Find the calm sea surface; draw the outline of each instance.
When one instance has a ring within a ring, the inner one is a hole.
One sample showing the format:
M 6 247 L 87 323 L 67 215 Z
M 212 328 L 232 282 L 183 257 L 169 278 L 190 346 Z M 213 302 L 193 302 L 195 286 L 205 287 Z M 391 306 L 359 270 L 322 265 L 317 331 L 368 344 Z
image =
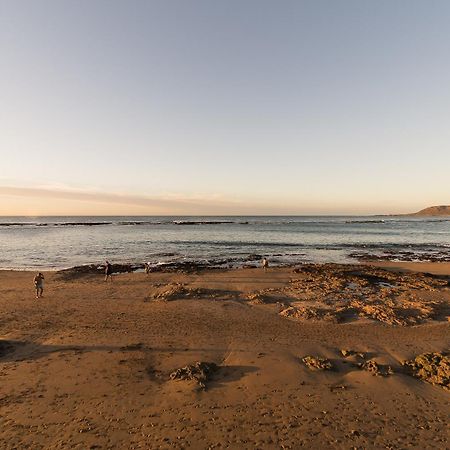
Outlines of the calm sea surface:
M 91 263 L 102 263 L 106 258 L 114 262 L 140 262 L 149 261 L 155 264 L 178 261 L 199 261 L 226 267 L 240 266 L 263 255 L 269 258 L 272 264 L 303 262 L 355 262 L 358 255 L 384 256 L 396 260 L 450 260 L 450 218 L 360 217 L 328 217 L 320 216 L 280 217 L 247 217 L 141 217 L 0 217 L 0 269 L 56 269 Z

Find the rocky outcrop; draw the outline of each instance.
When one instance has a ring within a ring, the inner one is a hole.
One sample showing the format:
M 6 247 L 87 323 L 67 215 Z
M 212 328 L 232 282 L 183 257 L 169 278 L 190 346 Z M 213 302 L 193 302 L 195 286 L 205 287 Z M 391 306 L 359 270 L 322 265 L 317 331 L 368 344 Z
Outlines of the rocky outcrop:
M 435 352 L 433 353 L 425 353 L 417 356 L 411 360 L 404 361 L 403 365 L 410 374 L 415 377 L 434 385 L 440 386 L 448 390 L 450 389 L 450 355 Z
M 206 389 L 206 383 L 210 380 L 213 373 L 217 371 L 219 367 L 215 363 L 209 362 L 195 362 L 195 363 L 183 367 L 176 370 L 170 374 L 170 380 L 178 380 L 193 381 L 202 389 Z
M 299 276 L 290 280 L 289 285 L 278 292 L 286 306 L 280 313 L 284 317 L 300 320 L 323 320 L 341 322 L 363 318 L 374 320 L 391 325 L 407 326 L 420 324 L 428 320 L 448 320 L 449 310 L 445 297 L 430 296 L 421 294 L 438 292 L 449 287 L 449 277 L 415 273 L 399 273 L 368 266 L 327 264 L 306 264 L 292 271 Z

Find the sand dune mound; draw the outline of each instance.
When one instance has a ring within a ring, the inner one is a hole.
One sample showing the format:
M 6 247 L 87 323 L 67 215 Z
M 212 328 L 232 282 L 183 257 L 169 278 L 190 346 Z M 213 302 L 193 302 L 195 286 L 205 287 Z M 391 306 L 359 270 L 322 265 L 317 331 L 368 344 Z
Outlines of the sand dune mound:
M 205 288 L 195 288 L 189 287 L 182 283 L 172 283 L 158 287 L 149 297 L 151 300 L 170 301 L 184 299 L 233 299 L 237 297 L 237 293 L 230 291 Z

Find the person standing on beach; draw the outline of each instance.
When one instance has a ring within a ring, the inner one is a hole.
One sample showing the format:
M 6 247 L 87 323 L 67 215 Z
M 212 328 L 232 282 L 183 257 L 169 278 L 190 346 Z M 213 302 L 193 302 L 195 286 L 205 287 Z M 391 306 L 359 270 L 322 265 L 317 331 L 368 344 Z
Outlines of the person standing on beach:
M 269 266 L 269 264 L 267 258 L 264 257 L 262 260 L 262 266 L 264 270 L 264 272 L 267 272 L 267 270 Z
M 44 283 L 44 278 L 43 274 L 39 272 L 34 278 L 34 282 L 36 293 L 36 299 L 43 297 Z
M 112 283 L 112 272 L 113 274 L 112 266 L 107 259 L 105 262 L 105 277 L 104 281 L 107 282 L 109 277 Z

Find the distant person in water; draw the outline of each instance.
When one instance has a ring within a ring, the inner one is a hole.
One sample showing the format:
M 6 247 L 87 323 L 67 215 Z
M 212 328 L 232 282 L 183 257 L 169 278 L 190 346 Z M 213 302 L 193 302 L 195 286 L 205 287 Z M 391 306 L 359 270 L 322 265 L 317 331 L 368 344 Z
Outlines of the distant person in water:
M 149 262 L 148 262 L 144 263 L 144 265 L 145 271 L 147 275 L 151 272 L 151 263 Z
M 44 278 L 43 274 L 39 272 L 34 278 L 34 282 L 36 293 L 36 299 L 43 297 L 44 283 Z
M 269 264 L 267 258 L 264 257 L 262 260 L 262 266 L 264 270 L 264 272 L 266 272 L 269 266 Z
M 105 263 L 105 277 L 104 281 L 106 282 L 108 281 L 108 277 L 112 282 L 112 272 L 113 274 L 112 266 L 109 262 L 109 261 L 106 260 Z

